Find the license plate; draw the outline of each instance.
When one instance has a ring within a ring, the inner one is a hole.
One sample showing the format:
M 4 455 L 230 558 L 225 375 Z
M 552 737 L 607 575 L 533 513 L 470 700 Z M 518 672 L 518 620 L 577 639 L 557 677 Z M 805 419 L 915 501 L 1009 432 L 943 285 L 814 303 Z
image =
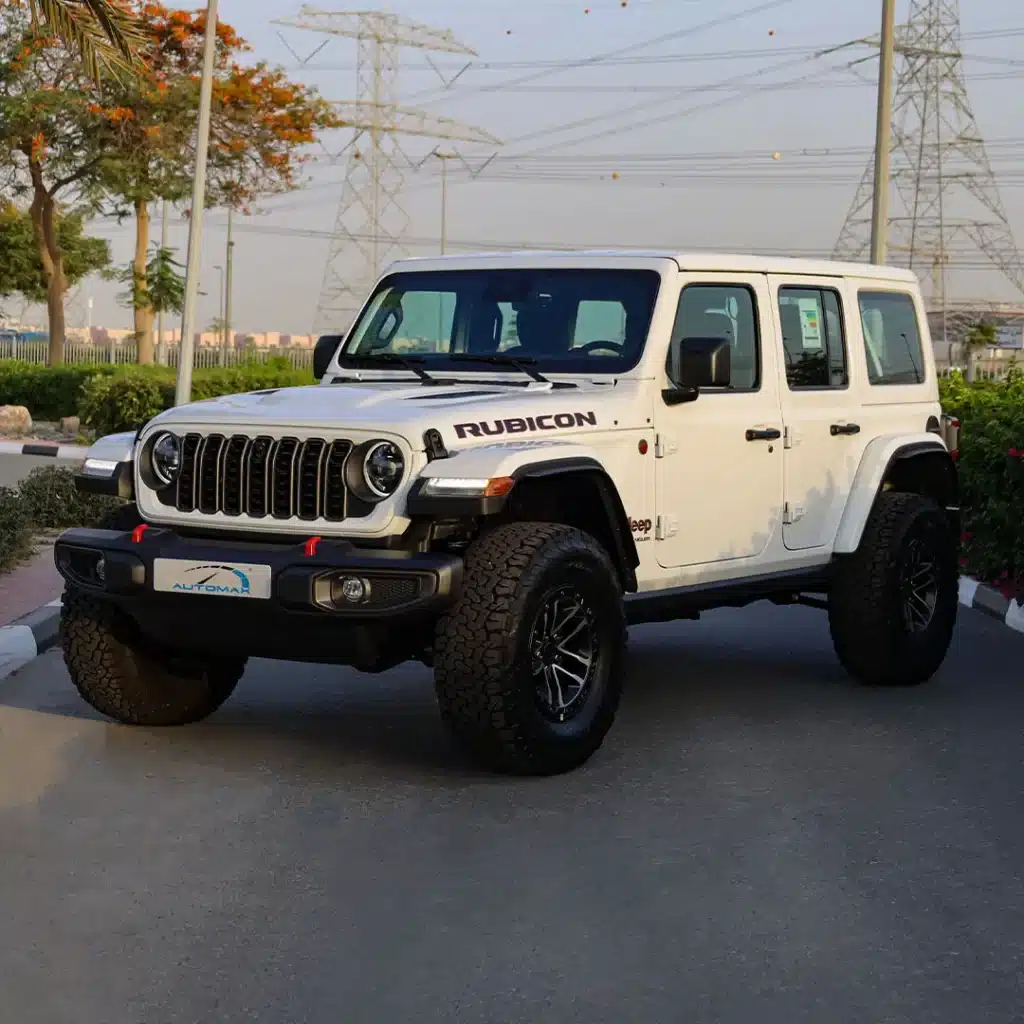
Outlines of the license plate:
M 155 591 L 172 593 L 257 599 L 270 599 L 272 573 L 269 565 L 169 559 L 154 559 L 153 572 L 153 587 Z

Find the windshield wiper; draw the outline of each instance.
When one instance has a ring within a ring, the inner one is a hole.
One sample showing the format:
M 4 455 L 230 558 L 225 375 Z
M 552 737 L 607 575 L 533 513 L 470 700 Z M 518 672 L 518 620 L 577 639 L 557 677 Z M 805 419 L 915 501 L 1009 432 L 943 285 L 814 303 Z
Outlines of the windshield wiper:
M 389 352 L 378 352 L 376 353 L 342 356 L 339 360 L 339 365 L 345 368 L 357 369 L 360 364 L 370 364 L 379 363 L 396 365 L 408 370 L 416 375 L 423 384 L 436 385 L 440 382 L 428 374 L 420 365 L 426 362 L 422 357 L 406 356 Z
M 493 354 L 453 353 L 448 358 L 454 362 L 473 362 L 512 367 L 529 376 L 534 380 L 540 383 L 551 383 L 540 372 L 529 368 L 537 362 L 533 357 L 525 356 L 521 357 L 498 353 Z

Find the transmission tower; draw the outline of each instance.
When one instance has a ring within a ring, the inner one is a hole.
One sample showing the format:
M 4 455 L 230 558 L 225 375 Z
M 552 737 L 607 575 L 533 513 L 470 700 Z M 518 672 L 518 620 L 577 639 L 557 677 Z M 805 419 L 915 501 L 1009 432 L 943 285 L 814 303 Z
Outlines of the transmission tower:
M 961 259 L 969 263 L 971 253 L 980 253 L 1020 291 L 1024 293 L 1024 270 L 976 119 L 972 113 L 964 76 L 958 0 L 911 0 L 908 23 L 897 29 L 896 50 L 898 61 L 894 95 L 890 216 L 888 230 L 890 261 L 927 273 L 932 278 L 930 307 L 944 316 L 948 303 L 947 271 Z M 871 166 L 867 167 L 835 248 L 836 257 L 857 260 L 866 258 L 869 242 L 873 182 Z
M 401 196 L 405 182 L 403 168 L 409 166 L 398 139 L 402 135 L 495 145 L 501 142 L 483 130 L 398 104 L 399 57 L 403 47 L 476 56 L 475 51 L 457 40 L 449 30 L 435 29 L 399 15 L 377 11 L 329 12 L 305 5 L 295 18 L 279 19 L 273 23 L 357 40 L 356 99 L 334 104 L 346 126 L 355 132 L 345 149 L 347 167 L 314 325 L 314 333 L 337 333 L 346 330 L 373 282 L 388 263 L 403 254 L 402 237 L 409 225 Z

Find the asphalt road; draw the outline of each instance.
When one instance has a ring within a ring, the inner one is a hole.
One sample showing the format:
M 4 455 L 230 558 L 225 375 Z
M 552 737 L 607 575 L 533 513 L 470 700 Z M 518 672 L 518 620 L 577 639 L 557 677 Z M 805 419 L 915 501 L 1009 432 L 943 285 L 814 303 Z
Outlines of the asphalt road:
M 388 1024 L 392 1022 L 764 1024 L 899 1022 L 982 1024 L 1020 1020 L 1024 1001 L 1024 638 L 964 611 L 952 655 L 938 681 L 917 691 L 868 691 L 851 684 L 834 661 L 819 612 L 768 608 L 715 613 L 699 623 L 634 630 L 630 683 L 617 727 L 594 762 L 568 778 L 526 781 L 480 776 L 454 756 L 440 731 L 427 670 L 409 667 L 375 679 L 339 670 L 257 662 L 230 703 L 208 723 L 183 730 L 148 732 L 105 725 L 81 705 L 54 653 L 0 685 L 0 1023 L 8 1024 L 169 1024 L 222 1021 L 328 1024 Z
M 64 460 L 56 460 L 51 457 L 41 457 L 4 454 L 0 453 L 0 486 L 9 487 L 15 487 L 35 469 L 41 467 L 51 467 L 55 465 L 64 468 L 74 469 L 81 463 Z

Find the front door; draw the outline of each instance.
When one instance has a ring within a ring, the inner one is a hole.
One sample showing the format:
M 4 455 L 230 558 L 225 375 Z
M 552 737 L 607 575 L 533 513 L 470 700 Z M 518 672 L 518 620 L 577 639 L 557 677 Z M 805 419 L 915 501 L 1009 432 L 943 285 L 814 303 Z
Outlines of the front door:
M 803 550 L 827 546 L 834 538 L 867 438 L 858 417 L 857 388 L 851 384 L 848 348 L 851 332 L 848 319 L 851 314 L 842 279 L 801 276 L 771 276 L 772 311 L 782 346 L 785 373 L 780 374 L 785 432 L 785 501 L 783 519 L 783 541 L 788 550 Z
M 701 275 L 683 286 L 672 337 L 721 338 L 730 341 L 731 381 L 729 388 L 705 389 L 693 403 L 670 406 L 659 401 L 657 408 L 656 482 L 657 494 L 656 550 L 659 564 L 666 569 L 741 559 L 754 559 L 763 553 L 777 527 L 781 513 L 783 481 L 782 428 L 774 338 L 767 278 L 761 275 Z

